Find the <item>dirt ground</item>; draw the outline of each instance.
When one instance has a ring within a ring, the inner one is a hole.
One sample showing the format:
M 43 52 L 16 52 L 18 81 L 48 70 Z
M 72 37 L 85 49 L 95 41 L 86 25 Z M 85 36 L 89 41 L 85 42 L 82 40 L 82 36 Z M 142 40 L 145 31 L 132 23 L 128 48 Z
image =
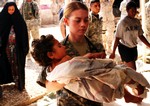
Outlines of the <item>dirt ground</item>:
M 3 96 L 4 97 L 0 98 L 0 106 L 25 106 L 30 104 L 43 97 L 46 93 L 46 89 L 40 86 L 36 83 L 36 80 L 38 76 L 38 74 L 41 70 L 41 67 L 40 67 L 35 63 L 30 60 L 29 59 L 26 63 L 25 74 L 26 76 L 25 83 L 26 81 L 25 90 L 21 92 L 16 89 L 18 88 L 16 88 L 14 83 L 7 84 L 2 86 L 3 92 Z

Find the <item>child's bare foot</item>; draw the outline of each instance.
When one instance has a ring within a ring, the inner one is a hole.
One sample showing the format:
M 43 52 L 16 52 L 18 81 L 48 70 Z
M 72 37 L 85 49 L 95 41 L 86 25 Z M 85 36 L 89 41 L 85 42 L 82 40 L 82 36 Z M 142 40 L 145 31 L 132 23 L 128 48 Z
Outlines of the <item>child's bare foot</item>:
M 145 87 L 140 84 L 137 83 L 132 80 L 127 84 L 127 85 L 132 88 L 132 92 L 135 93 L 133 94 L 139 97 L 140 95 L 144 93 Z
M 133 95 L 132 95 L 125 89 L 124 91 L 125 95 L 124 96 L 125 102 L 130 103 L 128 102 L 137 103 L 141 103 L 143 99 L 144 98 L 137 97 Z
M 139 86 L 138 84 L 136 89 L 135 87 L 135 91 L 133 91 L 135 94 L 140 95 L 144 93 L 145 87 L 143 87 L 143 86 L 139 84 Z

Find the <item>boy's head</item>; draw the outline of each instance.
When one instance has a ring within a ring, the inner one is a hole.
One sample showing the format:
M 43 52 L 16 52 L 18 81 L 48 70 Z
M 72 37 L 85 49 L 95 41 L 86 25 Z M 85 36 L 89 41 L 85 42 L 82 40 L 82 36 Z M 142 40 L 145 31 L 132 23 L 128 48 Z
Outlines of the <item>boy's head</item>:
M 90 3 L 90 10 L 91 10 L 93 14 L 97 15 L 100 11 L 100 1 L 98 0 L 91 0 Z
M 134 18 L 137 13 L 137 6 L 135 2 L 131 1 L 128 3 L 127 2 L 126 9 L 127 12 L 129 17 Z
M 126 6 L 126 10 L 128 11 L 132 8 L 137 9 L 137 6 L 135 2 L 131 1 L 129 2 L 128 2 Z
M 41 66 L 48 66 L 50 65 L 52 60 L 47 56 L 47 53 L 53 51 L 53 49 L 55 38 L 54 39 L 53 35 L 49 35 L 51 34 L 44 36 L 46 35 L 43 35 L 39 38 L 41 39 L 34 39 L 32 43 L 32 49 L 31 54 L 35 61 Z

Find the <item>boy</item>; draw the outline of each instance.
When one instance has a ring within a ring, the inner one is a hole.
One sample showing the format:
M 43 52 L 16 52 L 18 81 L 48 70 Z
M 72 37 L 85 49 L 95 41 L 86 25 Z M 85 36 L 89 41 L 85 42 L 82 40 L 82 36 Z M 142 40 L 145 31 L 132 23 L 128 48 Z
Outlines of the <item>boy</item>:
M 87 30 L 86 35 L 91 41 L 92 43 L 97 44 L 98 43 L 102 43 L 103 45 L 102 34 L 102 17 L 99 16 L 100 8 L 100 1 L 98 0 L 91 0 L 90 5 L 89 21 L 89 26 Z
M 119 53 L 123 62 L 128 66 L 136 70 L 136 65 L 135 60 L 136 62 L 138 54 L 137 47 L 137 43 L 138 45 L 137 38 L 139 38 L 146 46 L 150 47 L 150 44 L 143 35 L 143 31 L 141 25 L 140 20 L 138 20 L 135 16 L 137 12 L 137 8 L 136 4 L 132 1 L 131 1 L 127 4 L 126 9 L 126 10 L 128 14 L 126 17 L 119 21 L 118 25 L 117 26 L 115 35 L 116 37 L 114 44 L 113 51 L 111 55 L 110 54 L 110 58 L 115 58 L 115 52 L 118 45 L 118 47 Z

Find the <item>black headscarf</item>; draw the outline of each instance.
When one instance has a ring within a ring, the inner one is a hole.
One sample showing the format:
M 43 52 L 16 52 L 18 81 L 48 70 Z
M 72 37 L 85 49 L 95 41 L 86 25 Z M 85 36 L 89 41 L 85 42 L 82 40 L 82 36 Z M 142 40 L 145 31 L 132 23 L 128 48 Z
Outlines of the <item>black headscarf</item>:
M 29 47 L 28 44 L 28 36 L 27 27 L 25 22 L 21 14 L 20 13 L 19 8 L 18 10 L 17 6 L 15 2 L 7 2 L 4 6 L 4 7 L 1 12 L 0 15 L 0 37 L 3 37 L 1 38 L 2 40 L 2 45 L 5 45 L 3 49 L 4 50 L 6 46 L 8 41 L 8 37 L 10 32 L 11 26 L 14 26 L 14 29 L 16 37 L 16 45 L 22 48 L 23 48 L 24 53 L 26 53 L 27 55 Z M 8 12 L 8 7 L 10 6 L 14 6 L 15 7 L 15 11 L 11 16 Z

